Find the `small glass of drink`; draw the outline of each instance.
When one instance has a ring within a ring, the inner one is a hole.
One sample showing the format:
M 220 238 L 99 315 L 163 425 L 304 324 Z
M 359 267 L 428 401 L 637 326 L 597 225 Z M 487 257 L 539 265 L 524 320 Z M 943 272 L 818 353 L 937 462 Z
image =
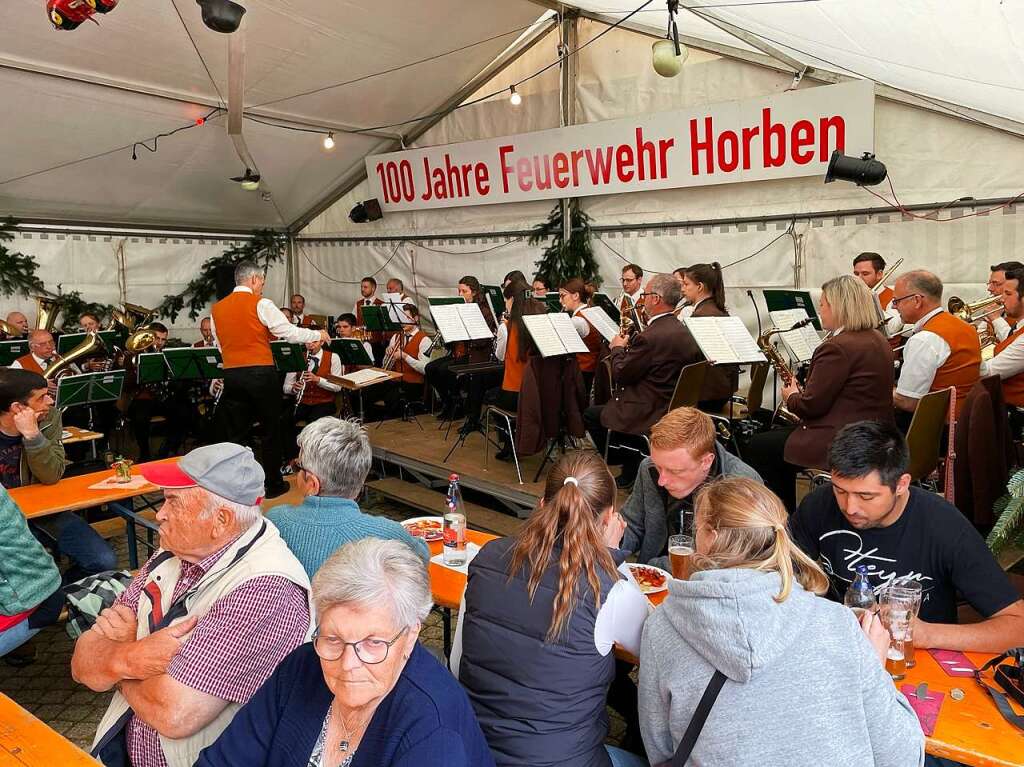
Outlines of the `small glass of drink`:
M 671 570 L 673 578 L 684 580 L 689 579 L 692 571 L 692 560 L 695 553 L 695 547 L 694 536 L 689 534 L 677 534 L 669 537 L 668 550 Z
M 906 630 L 906 638 L 904 642 L 904 653 L 907 668 L 912 668 L 916 665 L 913 635 L 914 620 L 918 615 L 921 603 L 923 587 L 919 581 L 907 579 L 903 579 L 894 583 L 890 588 L 902 598 L 907 597 L 912 600 L 912 607 L 910 620 Z
M 891 641 L 887 654 L 885 668 L 894 681 L 899 681 L 905 678 L 906 674 L 906 662 L 904 644 L 902 640 L 895 639 Z
M 911 636 L 914 605 L 914 595 L 910 592 L 891 586 L 883 592 L 881 602 L 881 614 L 883 623 L 890 633 L 891 643 L 887 656 L 886 667 L 894 680 L 904 679 L 906 667 L 906 643 L 913 640 Z

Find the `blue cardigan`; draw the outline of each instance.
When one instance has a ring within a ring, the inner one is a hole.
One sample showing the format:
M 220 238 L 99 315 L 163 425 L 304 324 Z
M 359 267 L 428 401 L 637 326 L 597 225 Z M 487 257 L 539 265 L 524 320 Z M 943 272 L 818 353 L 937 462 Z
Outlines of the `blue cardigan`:
M 494 767 L 494 762 L 467 696 L 454 677 L 417 643 L 393 690 L 378 705 L 355 755 L 351 767 Z M 306 767 L 333 696 L 323 678 L 320 661 L 309 642 L 295 649 L 240 711 L 214 744 L 203 750 L 194 767 Z
M 426 562 L 430 558 L 429 551 L 423 539 L 411 536 L 400 523 L 386 518 L 363 513 L 353 500 L 339 497 L 319 496 L 307 496 L 299 505 L 278 505 L 265 515 L 275 524 L 290 549 L 301 563 L 311 580 L 326 559 L 344 543 L 369 537 L 400 540 L 413 548 Z

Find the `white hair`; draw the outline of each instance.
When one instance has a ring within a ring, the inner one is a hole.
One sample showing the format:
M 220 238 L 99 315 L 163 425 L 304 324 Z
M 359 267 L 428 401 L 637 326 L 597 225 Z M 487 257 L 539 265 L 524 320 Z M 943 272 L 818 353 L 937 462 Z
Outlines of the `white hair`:
M 265 270 L 252 261 L 242 261 L 236 264 L 234 272 L 234 277 L 235 285 L 241 285 L 254 276 L 264 276 Z
M 408 545 L 400 541 L 371 538 L 363 538 L 342 545 L 325 561 L 312 580 L 312 594 L 317 615 L 322 616 L 332 607 L 345 604 L 354 604 L 367 607 L 390 609 L 396 628 L 410 627 L 422 622 L 427 617 L 433 604 L 428 573 L 423 559 Z
M 319 479 L 321 495 L 349 498 L 356 498 L 361 491 L 372 464 L 372 451 L 367 432 L 358 421 L 341 419 L 333 417 L 322 417 L 308 424 L 298 436 L 299 463 Z
M 251 506 L 232 501 L 201 487 L 194 487 L 182 491 L 190 500 L 194 500 L 200 507 L 196 518 L 205 520 L 210 519 L 218 509 L 225 508 L 232 512 L 234 519 L 241 530 L 247 530 L 262 517 L 260 506 L 256 505 Z

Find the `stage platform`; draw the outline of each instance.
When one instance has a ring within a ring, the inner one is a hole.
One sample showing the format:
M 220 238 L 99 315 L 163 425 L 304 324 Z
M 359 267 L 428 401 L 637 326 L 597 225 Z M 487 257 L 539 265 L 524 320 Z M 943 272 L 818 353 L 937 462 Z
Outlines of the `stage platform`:
M 414 421 L 391 420 L 367 425 L 373 452 L 375 468 L 382 477 L 400 477 L 443 492 L 447 488 L 449 475 L 453 472 L 459 474 L 462 486 L 495 499 L 503 508 L 521 518 L 527 517 L 542 493 L 543 482 L 531 482 L 543 459 L 543 452 L 519 460 L 525 484 L 519 484 L 513 462 L 497 461 L 493 455 L 498 448 L 486 443 L 480 432 L 470 434 L 464 443 L 455 450 L 446 463 L 445 457 L 457 439 L 460 422 L 456 422 L 446 436 L 446 425 L 432 415 L 421 415 Z M 485 449 L 491 452 L 487 467 L 484 466 Z

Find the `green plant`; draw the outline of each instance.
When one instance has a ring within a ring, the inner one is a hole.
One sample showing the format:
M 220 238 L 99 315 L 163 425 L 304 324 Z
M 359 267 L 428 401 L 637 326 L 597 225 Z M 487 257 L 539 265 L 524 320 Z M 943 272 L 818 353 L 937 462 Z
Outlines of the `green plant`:
M 1024 469 L 1020 469 L 1012 476 L 1007 485 L 1008 494 L 1000 497 L 995 503 L 993 509 L 996 521 L 985 542 L 997 557 L 1005 548 L 1024 548 Z
M 11 252 L 6 243 L 14 239 L 12 232 L 19 222 L 9 217 L 0 226 L 0 295 L 7 297 L 17 294 L 28 296 L 30 293 L 42 291 L 44 287 L 42 280 L 36 276 L 38 265 L 34 257 L 18 252 Z
M 528 241 L 529 245 L 536 245 L 550 238 L 550 242 L 535 265 L 537 278 L 542 279 L 550 290 L 555 290 L 566 280 L 576 277 L 599 286 L 601 281 L 599 270 L 591 248 L 591 218 L 580 209 L 579 199 L 571 199 L 568 204 L 571 227 L 570 238 L 566 243 L 564 236 L 563 212 L 561 201 L 557 202 L 546 220 L 534 227 Z
M 283 259 L 288 237 L 282 233 L 264 229 L 255 231 L 250 239 L 241 245 L 230 248 L 220 255 L 206 260 L 201 266 L 199 275 L 189 282 L 182 292 L 172 295 L 165 295 L 163 300 L 155 310 L 158 316 L 169 318 L 171 322 L 188 306 L 189 318 L 196 320 L 216 296 L 217 274 L 219 269 L 226 266 L 233 267 L 242 261 L 248 260 L 253 261 L 265 269 Z

